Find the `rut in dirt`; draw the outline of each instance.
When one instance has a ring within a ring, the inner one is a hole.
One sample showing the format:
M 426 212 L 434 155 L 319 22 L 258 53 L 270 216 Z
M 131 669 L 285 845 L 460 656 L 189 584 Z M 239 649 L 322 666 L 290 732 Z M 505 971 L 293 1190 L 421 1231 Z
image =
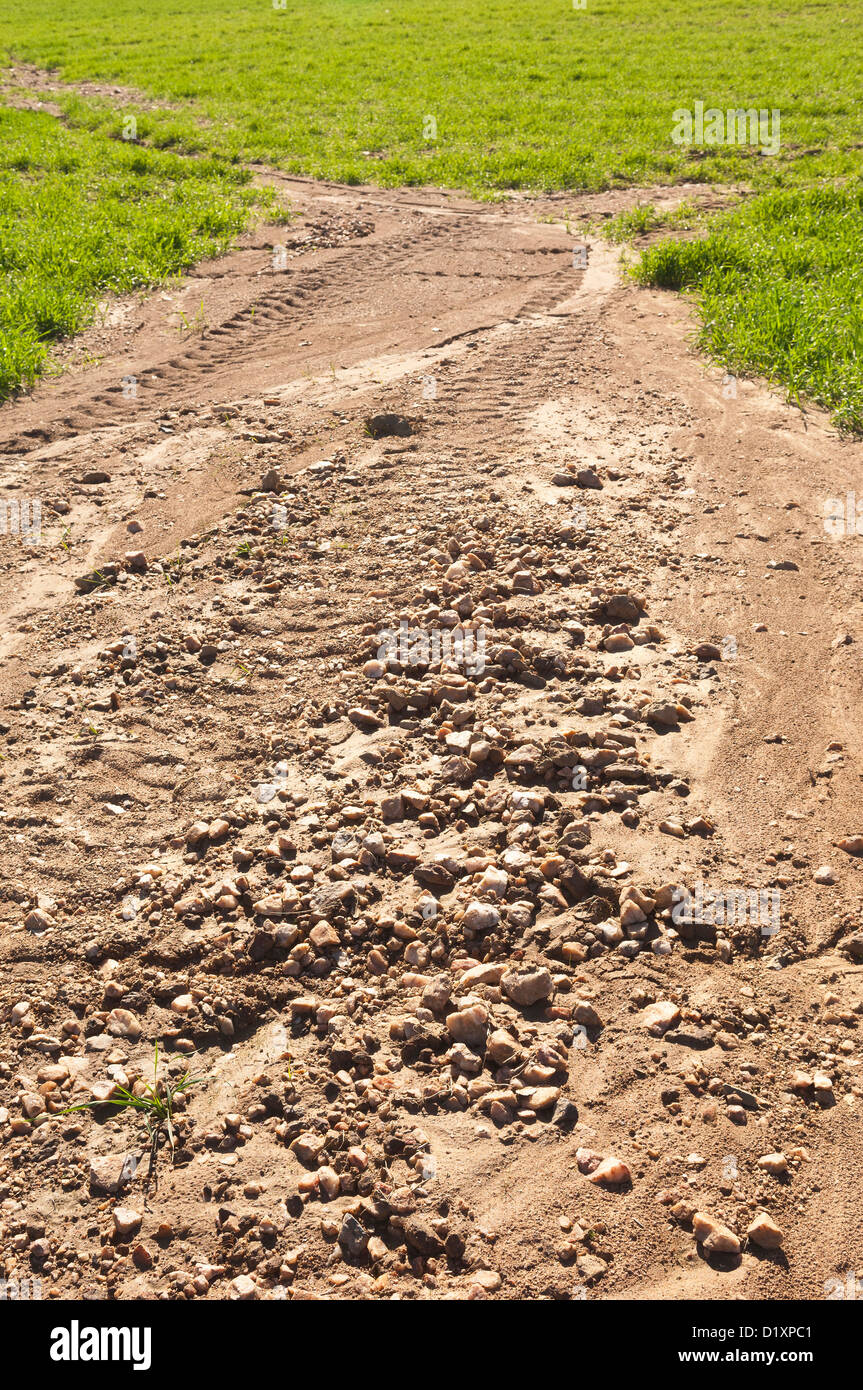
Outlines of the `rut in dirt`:
M 527 205 L 468 214 L 456 204 L 309 188 L 304 217 L 357 218 L 355 242 L 304 253 L 274 277 L 266 237 L 192 279 L 171 305 L 203 303 L 212 326 L 181 355 L 155 299 L 107 335 L 104 362 L 3 411 L 10 475 L 44 497 L 46 547 L 2 574 L 7 624 L 3 842 L 15 869 L 2 901 L 5 1027 L 12 1063 L 1 1073 L 3 1225 L 48 1283 L 95 1297 L 822 1297 L 826 1282 L 863 1259 L 853 1215 L 861 945 L 855 859 L 834 847 L 860 803 L 855 748 L 838 726 L 853 715 L 854 643 L 830 646 L 856 579 L 854 555 L 812 544 L 820 481 L 836 486 L 857 455 L 747 382 L 731 401 L 686 347 L 687 320 L 669 298 L 619 284 L 613 256 L 591 240 L 587 268 L 573 266 L 572 235 Z M 148 1204 L 126 1161 L 138 1140 L 124 1120 L 58 1119 L 65 1106 L 150 1075 L 153 1040 L 202 1079 L 177 1117 L 177 1158 Z M 781 894 L 780 931 L 765 936 L 757 919 L 689 919 L 675 909 L 697 887 Z M 410 433 L 373 438 L 364 422 L 387 413 L 409 422 Z M 114 389 L 124 375 L 151 382 L 128 402 Z

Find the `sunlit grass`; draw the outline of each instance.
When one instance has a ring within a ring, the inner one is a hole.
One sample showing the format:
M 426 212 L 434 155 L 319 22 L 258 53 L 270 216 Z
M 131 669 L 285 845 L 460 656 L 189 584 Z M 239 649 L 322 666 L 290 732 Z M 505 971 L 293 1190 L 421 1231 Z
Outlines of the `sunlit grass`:
M 245 226 L 255 205 L 272 201 L 249 187 L 249 174 L 211 159 L 192 160 L 63 126 L 50 115 L 0 108 L 0 398 L 33 381 L 48 366 L 52 343 L 77 333 L 92 321 L 97 303 L 106 292 L 123 293 L 162 283 L 206 256 L 222 253 Z
M 68 130 L 42 117 L 6 114 L 0 127 L 0 270 L 8 277 L 0 296 L 0 397 L 45 369 L 49 342 L 88 323 L 98 292 L 150 285 L 226 245 L 248 216 L 250 194 L 240 170 L 257 161 L 350 184 L 441 184 L 496 199 L 510 190 L 597 190 L 636 184 L 723 183 L 751 196 L 698 240 L 699 212 L 657 213 L 649 201 L 615 219 L 605 233 L 618 242 L 662 229 L 685 228 L 697 239 L 649 249 L 638 273 L 647 281 L 693 291 L 698 301 L 703 347 L 735 371 L 764 374 L 795 396 L 821 401 L 843 425 L 860 426 L 860 215 L 857 189 L 861 170 L 863 7 L 835 0 L 749 0 L 744 7 L 713 0 L 649 6 L 642 0 L 522 0 L 482 0 L 284 0 L 149 0 L 146 6 L 115 0 L 21 0 L 0 17 L 0 54 L 56 69 L 63 79 L 125 84 L 141 93 L 132 103 L 54 92 Z M 709 107 L 779 111 L 782 139 L 775 155 L 747 145 L 686 146 L 672 141 L 676 110 Z M 133 114 L 139 144 L 130 148 L 119 139 Z
M 863 187 L 858 183 L 853 188 L 804 190 L 765 195 L 711 221 L 707 234 L 694 240 L 661 242 L 647 249 L 632 273 L 639 282 L 693 293 L 701 316 L 700 346 L 735 374 L 757 374 L 785 387 L 792 400 L 812 400 L 830 409 L 838 425 L 863 431 Z
M 634 182 L 742 180 L 759 187 L 850 173 L 859 168 L 863 8 L 849 0 L 786 0 L 778 11 L 772 0 L 749 0 L 745 7 L 722 0 L 685 0 L 673 5 L 646 4 L 643 0 L 590 0 L 579 10 L 568 0 L 481 0 L 287 0 L 283 9 L 266 0 L 153 0 L 144 5 L 114 0 L 21 0 L 0 19 L 0 44 L 17 58 L 59 68 L 66 80 L 97 79 L 139 88 L 174 109 L 134 108 L 142 138 L 156 145 L 273 163 L 306 175 L 390 185 L 437 183 L 479 191 L 506 188 L 599 188 Z M 782 146 L 776 158 L 766 158 L 749 147 L 686 148 L 672 143 L 673 111 L 697 100 L 716 106 L 781 110 Z M 72 98 L 70 113 L 119 132 L 121 115 Z

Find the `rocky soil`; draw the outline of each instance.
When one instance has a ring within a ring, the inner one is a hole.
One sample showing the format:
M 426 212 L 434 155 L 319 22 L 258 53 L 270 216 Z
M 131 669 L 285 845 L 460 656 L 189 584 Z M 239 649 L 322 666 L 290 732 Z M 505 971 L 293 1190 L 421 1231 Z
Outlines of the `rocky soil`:
M 101 1299 L 820 1299 L 863 1265 L 859 1196 L 863 974 L 859 538 L 825 532 L 823 502 L 852 490 L 861 448 L 752 382 L 729 382 L 690 351 L 687 305 L 620 281 L 616 254 L 577 228 L 620 209 L 624 194 L 480 206 L 436 193 L 386 193 L 283 180 L 298 211 L 289 229 L 263 228 L 168 292 L 112 305 L 66 355 L 66 372 L 0 412 L 3 498 L 41 500 L 42 538 L 0 537 L 3 687 L 0 837 L 8 870 L 0 887 L 0 1258 L 7 1278 L 38 1277 L 45 1297 Z M 159 1042 L 161 1083 L 192 1073 L 151 1176 L 142 1117 L 108 1104 L 121 1086 L 143 1095 Z M 650 196 L 669 205 L 690 189 Z

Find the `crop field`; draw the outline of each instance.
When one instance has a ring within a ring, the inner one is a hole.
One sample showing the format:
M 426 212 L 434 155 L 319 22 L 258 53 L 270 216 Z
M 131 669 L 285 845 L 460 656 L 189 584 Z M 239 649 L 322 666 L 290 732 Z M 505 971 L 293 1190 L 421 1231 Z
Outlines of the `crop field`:
M 92 79 L 122 83 L 179 106 L 177 113 L 148 112 L 141 137 L 182 149 L 268 162 L 311 176 L 394 185 L 428 183 L 490 192 L 509 189 L 598 189 L 612 184 L 691 178 L 747 181 L 756 187 L 851 174 L 859 168 L 863 15 L 858 6 L 789 0 L 779 15 L 770 0 L 738 5 L 706 0 L 654 7 L 637 0 L 587 0 L 580 10 L 569 0 L 488 0 L 475 7 L 444 0 L 294 0 L 279 9 L 268 0 L 154 0 L 141 9 L 104 0 L 61 0 L 49 7 L 27 0 L 0 27 L 0 47 L 41 66 L 57 67 L 70 82 Z M 769 160 L 754 150 L 674 147 L 672 112 L 701 98 L 706 106 L 780 109 L 783 149 Z M 105 124 L 119 134 L 116 115 Z
M 0 267 L 10 279 L 0 304 L 0 397 L 31 381 L 46 362 L 49 342 L 83 324 L 98 292 L 156 282 L 234 230 L 251 203 L 230 171 L 261 163 L 316 177 L 389 186 L 431 183 L 497 198 L 512 190 L 583 190 L 684 181 L 733 185 L 751 195 L 801 188 L 803 197 L 770 200 L 709 234 L 694 261 L 691 248 L 651 252 L 639 274 L 695 291 L 702 309 L 702 345 L 725 365 L 761 374 L 832 409 L 838 422 L 854 429 L 863 426 L 861 359 L 856 349 L 861 315 L 860 265 L 861 71 L 863 16 L 858 6 L 790 0 L 779 15 L 767 0 L 740 7 L 713 0 L 650 8 L 635 0 L 530 0 L 519 6 L 492 0 L 475 10 L 440 0 L 266 3 L 262 0 L 153 0 L 144 11 L 99 0 L 45 5 L 25 0 L 0 23 L 0 50 L 8 59 L 57 70 L 65 83 L 119 83 L 142 96 L 117 105 L 106 95 L 55 94 L 64 125 L 25 113 L 3 116 L 4 231 Z M 675 140 L 676 112 L 702 108 L 758 112 L 771 121 L 769 141 Z M 44 210 L 56 200 L 59 178 L 70 212 L 61 238 Z M 54 272 L 80 243 L 75 274 L 57 289 Z M 191 173 L 155 150 L 195 160 Z M 135 150 L 122 147 L 132 115 Z M 838 191 L 824 217 L 823 187 Z M 731 242 L 744 254 L 728 273 Z M 86 211 L 98 200 L 99 214 L 85 229 Z M 119 189 L 137 185 L 128 208 Z

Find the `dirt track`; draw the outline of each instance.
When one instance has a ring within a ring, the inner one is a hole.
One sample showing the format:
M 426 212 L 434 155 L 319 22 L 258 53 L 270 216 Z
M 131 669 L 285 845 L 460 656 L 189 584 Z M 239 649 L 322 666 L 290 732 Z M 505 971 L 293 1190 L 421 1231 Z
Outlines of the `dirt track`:
M 0 412 L 3 496 L 42 499 L 42 543 L 0 546 L 4 695 L 2 961 L 0 1208 L 7 1273 L 35 1273 L 62 1296 L 154 1297 L 824 1298 L 830 1280 L 863 1268 L 860 1213 L 861 862 L 835 842 L 861 833 L 860 538 L 825 532 L 824 501 L 853 491 L 861 447 L 752 382 L 730 386 L 687 347 L 693 321 L 681 300 L 620 283 L 616 253 L 565 223 L 618 209 L 633 193 L 487 207 L 432 193 L 388 193 L 283 180 L 300 214 L 288 229 L 263 229 L 172 292 L 115 305 L 68 352 L 66 372 Z M 128 1117 L 53 1115 L 98 1084 L 147 1073 L 157 1037 L 200 1077 L 181 1121 L 176 1166 L 160 1159 L 158 1188 L 142 1192 L 143 1165 L 119 1198 L 103 1190 L 140 1133 Z M 460 619 L 484 634 L 487 669 L 470 678 L 413 664 L 373 679 L 380 632 L 406 618 L 429 633 Z M 672 929 L 670 889 L 703 885 L 717 892 L 780 890 L 780 931 L 749 923 Z M 725 1255 L 694 1239 L 694 1210 L 731 1227 L 744 1247 Z M 780 1251 L 744 1238 L 762 1210 L 785 1232 Z M 372 438 L 363 422 L 384 412 L 409 419 L 412 433 Z M 623 1160 L 629 1182 L 591 1184 L 597 1154 Z M 513 975 L 548 973 L 530 1006 L 506 989 Z M 615 927 L 631 884 L 651 906 Z M 645 1009 L 662 1000 L 680 1010 L 650 1033 Z M 112 1223 L 117 1202 L 142 1216 L 129 1236 Z M 782 1152 L 784 1176 L 758 1169 L 760 1157 Z M 97 570 L 106 580 L 81 593 L 73 581 Z M 575 483 L 590 468 L 601 487 Z

